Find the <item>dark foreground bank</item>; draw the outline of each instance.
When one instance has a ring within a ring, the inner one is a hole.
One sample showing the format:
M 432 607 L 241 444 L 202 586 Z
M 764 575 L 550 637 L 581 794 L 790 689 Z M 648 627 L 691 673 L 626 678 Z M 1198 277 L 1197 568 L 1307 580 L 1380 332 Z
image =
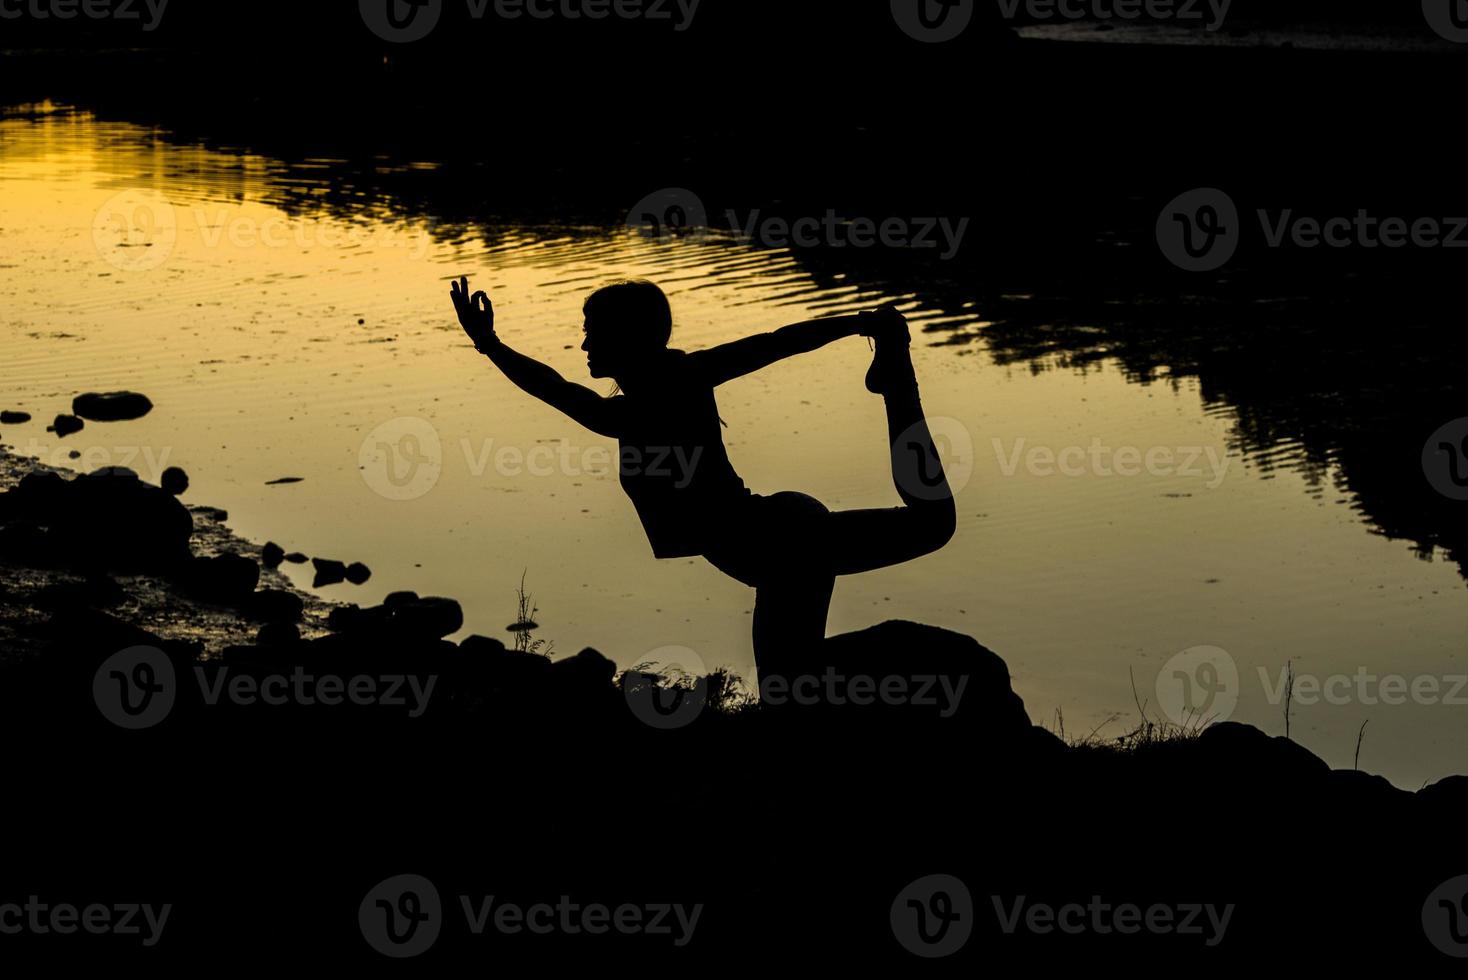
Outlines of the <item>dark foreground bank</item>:
M 830 638 L 803 666 L 806 696 L 751 705 L 727 677 L 671 678 L 624 672 L 592 649 L 556 661 L 482 636 L 448 642 L 462 624 L 454 601 L 397 594 L 377 608 L 331 607 L 293 591 L 206 509 L 188 510 L 173 494 L 117 470 L 75 477 L 6 456 L 0 506 L 0 711 L 7 743 L 6 872 L 0 897 L 0 944 L 9 957 L 202 966 L 305 961 L 385 969 L 401 958 L 429 968 L 586 964 L 734 972 L 832 963 L 971 973 L 975 968 L 1179 964 L 1205 975 L 1259 962 L 1402 964 L 1423 975 L 1459 970 L 1468 947 L 1468 857 L 1461 845 L 1468 776 L 1405 792 L 1368 773 L 1334 770 L 1299 746 L 1240 724 L 1215 724 L 1193 738 L 1145 739 L 1130 749 L 1070 746 L 1030 721 L 1000 658 L 969 637 L 904 621 Z

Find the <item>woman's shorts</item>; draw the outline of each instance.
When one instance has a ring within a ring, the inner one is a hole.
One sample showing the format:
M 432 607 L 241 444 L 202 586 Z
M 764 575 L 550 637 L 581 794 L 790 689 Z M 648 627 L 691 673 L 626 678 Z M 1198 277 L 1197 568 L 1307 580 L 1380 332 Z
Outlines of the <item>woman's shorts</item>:
M 767 496 L 752 495 L 730 512 L 721 515 L 714 545 L 705 550 L 706 559 L 722 572 L 751 587 L 818 574 L 830 574 L 828 556 L 829 511 L 821 502 L 806 494 L 787 491 Z

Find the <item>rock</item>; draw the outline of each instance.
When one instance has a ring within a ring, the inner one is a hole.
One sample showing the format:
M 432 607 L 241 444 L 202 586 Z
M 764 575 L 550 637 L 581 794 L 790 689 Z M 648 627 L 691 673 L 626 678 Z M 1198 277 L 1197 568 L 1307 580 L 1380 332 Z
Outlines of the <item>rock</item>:
M 262 646 L 287 646 L 298 643 L 300 639 L 299 629 L 293 623 L 279 622 L 272 622 L 265 625 L 257 633 L 256 642 Z
M 139 480 L 140 478 L 137 472 L 130 468 L 125 466 L 118 465 L 99 468 L 88 475 L 96 477 L 114 477 L 135 480 Z
M 0 495 L 0 521 L 19 520 L 48 526 L 63 515 L 65 502 L 71 491 L 69 483 L 57 473 L 46 471 L 26 474 L 14 488 Z
M 332 608 L 328 615 L 327 627 L 337 633 L 375 634 L 374 639 L 386 634 L 408 641 L 435 640 L 462 629 L 463 623 L 462 607 L 455 599 L 439 597 L 419 597 L 415 592 L 392 592 L 379 607 L 360 608 L 354 604 Z
M 181 587 L 190 594 L 208 601 L 227 604 L 243 603 L 249 600 L 259 581 L 259 567 L 253 559 L 240 555 L 228 553 L 210 557 L 196 556 L 186 563 L 181 579 Z
M 167 641 L 142 627 L 128 623 L 107 613 L 95 610 L 79 610 L 59 616 L 53 616 L 48 625 L 48 631 L 61 649 L 96 654 L 104 657 L 122 649 L 133 646 L 149 646 L 158 648 L 170 653 L 183 652 L 193 645 Z
M 127 599 L 127 594 L 116 582 L 104 574 L 91 575 L 82 581 L 54 582 L 41 590 L 36 600 L 37 607 L 52 612 L 113 606 Z
M 56 547 L 50 538 L 46 529 L 31 523 L 16 522 L 0 525 L 0 559 L 16 564 L 32 568 L 50 567 L 56 557 Z
M 371 570 L 364 564 L 360 562 L 354 562 L 347 566 L 344 573 L 346 580 L 353 584 L 358 585 L 363 584 L 371 578 Z
M 502 641 L 477 634 L 472 634 L 459 643 L 459 649 L 470 656 L 481 657 L 493 657 L 505 653 L 507 649 Z
M 188 489 L 189 483 L 188 476 L 182 468 L 176 467 L 169 467 L 161 473 L 160 484 L 165 491 L 176 496 L 180 496 Z
M 81 455 L 80 451 L 76 450 L 71 450 L 68 454 L 68 458 L 73 459 L 78 459 Z
M 129 471 L 111 469 L 81 476 L 67 484 L 53 503 L 50 528 L 70 561 L 120 569 L 161 568 L 187 560 L 193 527 L 193 516 L 173 495 L 140 480 Z
M 333 608 L 328 615 L 327 627 L 337 633 L 368 633 L 381 635 L 385 631 L 406 640 L 435 640 L 461 629 L 463 624 L 462 609 L 456 600 L 438 597 L 420 598 L 412 592 L 392 593 L 383 605 L 364 609 L 352 604 Z
M 1070 747 L 1055 733 L 1041 726 L 1032 726 L 1022 751 L 1035 759 L 1048 761 L 1053 763 L 1059 761 L 1070 751 Z
M 54 431 L 60 439 L 68 435 L 82 430 L 84 426 L 82 420 L 73 415 L 59 414 L 55 417 L 53 424 L 46 431 Z
M 551 666 L 556 683 L 584 690 L 604 687 L 610 689 L 617 671 L 615 663 L 594 649 L 586 647 L 576 655 L 552 662 Z
M 437 639 L 458 631 L 463 625 L 463 615 L 461 605 L 454 599 L 442 597 L 414 598 L 383 606 L 390 610 L 389 623 L 394 631 L 413 638 Z
M 72 410 L 75 415 L 90 421 L 105 422 L 129 420 L 144 417 L 154 406 L 146 396 L 134 392 L 118 391 L 105 393 L 86 393 L 75 397 L 72 404 Z
M 292 552 L 284 555 L 284 561 L 295 564 L 305 564 L 309 559 L 305 554 L 298 552 Z
M 360 607 L 354 604 L 348 604 L 331 608 L 327 617 L 327 628 L 333 632 L 348 632 L 360 625 L 362 611 Z
M 1231 775 L 1250 782 L 1274 784 L 1287 783 L 1296 788 L 1324 780 L 1331 773 L 1328 765 L 1299 744 L 1281 736 L 1272 737 L 1252 726 L 1236 722 L 1219 722 L 1206 727 L 1194 742 L 1193 751 L 1199 770 L 1219 776 Z
M 1426 786 L 1417 792 L 1418 798 L 1429 805 L 1440 808 L 1445 812 L 1451 812 L 1459 814 L 1468 813 L 1468 775 L 1452 775 Z
M 481 686 L 495 688 L 508 695 L 514 706 L 532 708 L 552 677 L 552 660 L 540 654 L 507 649 L 500 640 L 475 634 L 465 638 L 459 645 L 461 668 Z
M 279 566 L 285 557 L 285 553 L 281 547 L 273 542 L 266 542 L 261 551 L 261 563 L 264 567 L 273 569 Z
M 1036 738 L 1022 700 L 1013 690 L 1007 666 L 998 655 L 964 634 L 912 622 L 890 621 L 863 630 L 834 636 L 804 656 L 797 655 L 783 673 L 788 683 L 792 674 L 805 676 L 806 690 L 816 693 L 802 704 L 787 683 L 780 706 L 808 708 L 866 729 L 872 715 L 882 715 L 891 723 L 962 728 L 978 749 L 1032 746 Z M 762 692 L 776 693 L 774 686 L 762 678 Z M 855 680 L 870 677 L 872 693 L 862 693 L 868 686 Z M 764 698 L 773 705 L 775 697 Z
M 292 484 L 302 482 L 304 478 L 298 477 L 283 477 L 271 480 L 265 482 L 267 486 Z
M 312 558 L 312 562 L 315 572 L 313 587 L 321 587 L 340 583 L 345 580 L 346 564 L 336 560 L 319 558 Z
M 31 415 L 25 412 L 5 410 L 7 411 L 0 411 L 0 424 L 11 425 L 24 423 L 30 421 Z
M 301 597 L 291 591 L 270 588 L 255 592 L 241 605 L 241 611 L 254 620 L 269 623 L 298 623 L 304 616 L 304 603 Z
M 1382 807 L 1408 804 L 1413 798 L 1413 794 L 1395 787 L 1384 777 L 1357 770 L 1333 770 L 1328 773 L 1323 795 L 1333 796 L 1346 805 L 1365 806 L 1376 812 Z
M 390 614 L 385 606 L 363 609 L 355 604 L 333 607 L 328 614 L 327 623 L 328 629 L 336 633 L 350 633 L 376 631 L 386 627 Z

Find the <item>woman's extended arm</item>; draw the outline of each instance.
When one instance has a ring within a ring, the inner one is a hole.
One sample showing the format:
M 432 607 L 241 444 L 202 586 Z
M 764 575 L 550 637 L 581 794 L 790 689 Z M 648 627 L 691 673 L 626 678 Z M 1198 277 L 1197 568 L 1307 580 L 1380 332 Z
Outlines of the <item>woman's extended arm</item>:
M 694 354 L 711 383 L 715 386 L 758 370 L 776 361 L 798 354 L 812 351 L 845 337 L 871 334 L 876 322 L 873 318 L 896 313 L 892 307 L 885 307 L 880 311 L 812 319 L 728 343 Z
M 484 292 L 469 293 L 467 277 L 461 277 L 459 282 L 451 284 L 451 294 L 461 325 L 478 350 L 485 355 L 518 387 L 562 412 L 580 424 L 599 434 L 615 438 L 619 435 L 613 403 L 590 389 L 567 380 L 551 367 L 512 349 L 495 335 L 493 306 Z

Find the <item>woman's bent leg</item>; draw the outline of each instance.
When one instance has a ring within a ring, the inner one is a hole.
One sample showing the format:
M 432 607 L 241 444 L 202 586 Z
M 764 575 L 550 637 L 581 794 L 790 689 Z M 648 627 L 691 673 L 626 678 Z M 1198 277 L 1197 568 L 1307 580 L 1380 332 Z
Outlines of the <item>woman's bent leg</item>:
M 936 551 L 950 540 L 956 528 L 956 510 L 953 496 L 914 385 L 885 394 L 892 477 L 903 507 L 835 512 L 829 516 L 831 558 L 836 574 L 850 574 L 896 564 Z

